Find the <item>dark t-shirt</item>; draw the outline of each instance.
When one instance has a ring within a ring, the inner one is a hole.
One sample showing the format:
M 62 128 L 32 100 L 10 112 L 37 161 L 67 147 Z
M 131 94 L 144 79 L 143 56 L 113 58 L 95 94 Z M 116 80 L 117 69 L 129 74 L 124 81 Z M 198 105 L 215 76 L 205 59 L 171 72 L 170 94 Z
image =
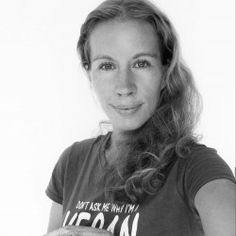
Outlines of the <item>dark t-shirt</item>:
M 105 199 L 103 192 L 103 187 L 97 180 L 106 162 L 104 154 L 104 148 L 111 135 L 111 131 L 106 135 L 101 135 L 96 138 L 90 139 L 75 143 L 66 149 L 62 154 L 54 168 L 50 182 L 46 190 L 46 194 L 54 201 L 63 205 L 63 219 L 62 226 L 69 225 L 77 225 L 90 226 L 108 230 L 114 233 L 115 236 L 173 236 L 199 236 L 204 235 L 200 218 L 194 204 L 194 198 L 197 192 L 203 185 L 212 180 L 221 178 L 225 178 L 236 182 L 231 170 L 222 158 L 217 155 L 215 149 L 209 148 L 201 144 L 196 144 L 192 147 L 192 151 L 187 158 L 174 158 L 174 160 L 168 168 L 168 176 L 164 185 L 158 193 L 154 196 L 147 197 L 145 201 L 139 205 L 125 202 L 121 203 L 112 203 Z

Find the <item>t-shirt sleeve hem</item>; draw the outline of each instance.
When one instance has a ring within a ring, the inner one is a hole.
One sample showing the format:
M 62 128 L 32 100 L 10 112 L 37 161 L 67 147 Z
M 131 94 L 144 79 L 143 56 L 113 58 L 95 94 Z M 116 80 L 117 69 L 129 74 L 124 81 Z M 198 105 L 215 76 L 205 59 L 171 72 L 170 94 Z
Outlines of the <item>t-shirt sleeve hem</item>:
M 59 197 L 48 189 L 47 188 L 45 192 L 48 197 L 55 202 L 59 204 L 62 204 L 63 202 L 62 198 Z
M 191 203 L 194 209 L 196 210 L 194 202 L 197 192 L 206 184 L 212 181 L 220 179 L 227 179 L 235 183 L 236 185 L 236 180 L 233 176 L 227 175 L 221 175 L 219 176 L 213 176 L 210 178 L 206 179 L 203 181 L 198 185 L 196 187 L 192 193 L 192 203 Z
M 206 184 L 214 180 L 221 179 L 226 179 L 230 180 L 235 183 L 236 183 L 236 181 L 234 177 L 232 176 L 226 175 L 222 175 L 220 176 L 214 176 L 208 179 L 205 179 L 207 180 L 200 182 L 202 183 L 198 185 L 193 192 L 192 197 L 193 195 L 193 199 L 195 197 L 197 193 L 200 189 L 202 187 Z

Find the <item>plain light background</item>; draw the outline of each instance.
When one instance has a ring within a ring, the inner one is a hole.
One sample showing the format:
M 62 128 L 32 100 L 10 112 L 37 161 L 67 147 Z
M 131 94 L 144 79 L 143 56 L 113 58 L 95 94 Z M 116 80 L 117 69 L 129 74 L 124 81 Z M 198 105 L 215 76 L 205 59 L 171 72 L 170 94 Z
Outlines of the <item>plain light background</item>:
M 8 0 L 0 2 L 0 125 L 1 161 L 0 173 L 1 193 L 0 197 L 1 209 L 1 235 L 20 235 L 24 236 L 43 235 L 47 227 L 49 208 L 51 202 L 44 193 L 50 178 L 52 170 L 61 152 L 73 142 L 92 137 L 98 129 L 99 121 L 106 118 L 95 101 L 86 78 L 80 67 L 78 58 L 75 50 L 81 24 L 89 12 L 96 7 L 100 0 L 88 0 L 84 1 L 74 0 L 67 1 L 59 0 Z M 193 73 L 198 88 L 203 97 L 204 107 L 200 123 L 196 131 L 203 136 L 202 143 L 217 149 L 219 153 L 234 172 L 235 160 L 235 50 L 235 0 L 153 0 L 169 17 L 177 30 L 181 44 L 183 57 Z

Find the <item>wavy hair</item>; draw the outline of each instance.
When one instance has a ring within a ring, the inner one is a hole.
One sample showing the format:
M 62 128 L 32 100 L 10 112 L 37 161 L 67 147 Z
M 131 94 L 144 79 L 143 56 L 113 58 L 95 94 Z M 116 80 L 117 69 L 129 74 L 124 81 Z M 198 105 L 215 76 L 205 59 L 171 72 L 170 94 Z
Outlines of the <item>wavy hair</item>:
M 181 58 L 179 45 L 176 32 L 166 15 L 162 12 L 153 4 L 146 0 L 106 0 L 88 15 L 84 23 L 81 28 L 77 49 L 80 56 L 82 65 L 85 70 L 91 70 L 90 56 L 89 37 L 93 29 L 100 23 L 113 19 L 126 20 L 135 19 L 144 21 L 150 23 L 155 30 L 159 41 L 159 47 L 162 65 L 166 68 L 164 76 L 164 88 L 161 90 L 157 108 L 152 116 L 143 126 L 131 132 L 128 140 L 120 150 L 119 157 L 110 165 L 106 167 L 102 179 L 105 185 L 105 195 L 112 200 L 119 201 L 127 200 L 133 203 L 138 203 L 143 201 L 146 196 L 156 194 L 161 188 L 165 182 L 168 172 L 170 166 L 176 158 L 185 158 L 191 150 L 191 146 L 198 141 L 198 136 L 194 134 L 194 129 L 199 118 L 202 106 L 201 97 L 197 90 L 191 73 Z

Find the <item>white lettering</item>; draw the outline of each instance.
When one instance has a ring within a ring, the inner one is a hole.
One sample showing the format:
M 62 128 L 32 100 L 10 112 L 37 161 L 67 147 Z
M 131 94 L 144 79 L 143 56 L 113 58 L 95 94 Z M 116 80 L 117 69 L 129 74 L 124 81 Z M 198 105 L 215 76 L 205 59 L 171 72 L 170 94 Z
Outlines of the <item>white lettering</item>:
M 112 204 L 111 211 L 112 212 L 118 213 L 122 213 L 124 206 L 125 205 L 119 206 L 116 204 Z
M 100 211 L 101 203 L 93 203 L 93 201 L 90 205 L 90 206 L 89 210 L 94 211 Z
M 100 224 L 98 228 L 100 229 L 102 229 L 104 224 L 104 220 L 105 221 L 103 213 L 99 213 L 95 218 L 91 226 L 92 227 L 97 228 L 96 226 L 99 221 L 100 221 Z
M 102 207 L 102 211 L 104 212 L 108 212 L 109 211 L 110 203 L 104 203 Z
M 107 231 L 113 232 L 111 233 L 114 234 L 114 232 L 115 226 L 119 219 L 119 217 L 120 216 L 116 215 L 110 225 L 108 226 Z
M 78 201 L 77 205 L 76 206 L 77 209 L 85 209 L 86 210 L 88 206 L 89 202 Z
M 73 216 L 68 224 L 69 225 L 73 225 L 73 224 L 76 219 L 78 215 L 78 213 L 75 213 L 74 216 Z
M 78 217 L 76 224 L 77 226 L 80 225 L 81 221 L 83 220 L 87 220 L 88 222 L 89 218 L 90 220 L 91 214 L 86 212 L 81 212 Z
M 138 224 L 139 217 L 139 213 L 137 213 L 134 218 L 132 225 L 132 227 L 131 236 L 136 236 Z
M 69 210 L 66 214 L 63 224 L 63 228 L 66 224 L 66 222 L 70 214 L 70 212 Z
M 120 235 L 121 236 L 129 236 L 129 234 L 128 221 L 130 216 L 127 216 L 124 220 L 121 226 Z

